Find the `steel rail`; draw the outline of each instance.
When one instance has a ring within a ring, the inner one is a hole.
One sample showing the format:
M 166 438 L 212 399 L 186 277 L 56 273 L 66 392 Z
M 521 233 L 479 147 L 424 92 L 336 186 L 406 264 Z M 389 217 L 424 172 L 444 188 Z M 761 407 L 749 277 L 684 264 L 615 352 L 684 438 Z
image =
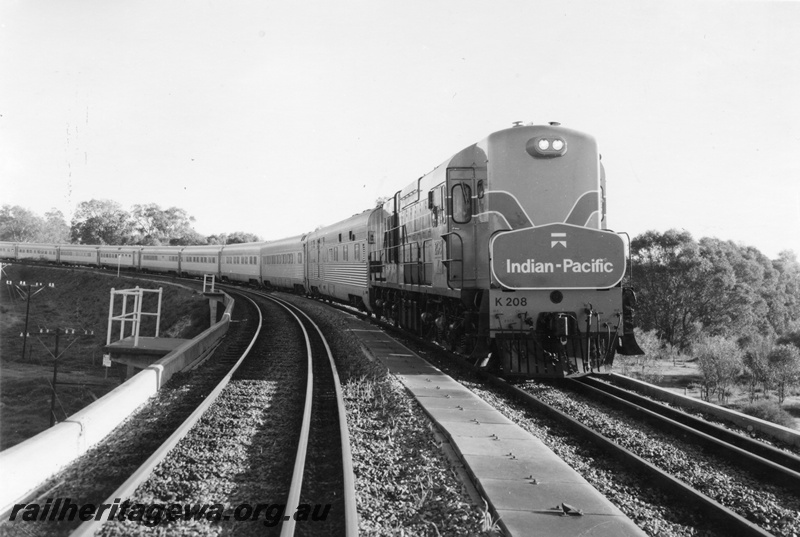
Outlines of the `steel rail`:
M 497 377 L 486 375 L 487 381 L 500 389 L 517 397 L 536 410 L 543 411 L 619 459 L 652 477 L 659 484 L 673 491 L 676 495 L 685 499 L 691 499 L 694 503 L 706 507 L 704 513 L 729 531 L 729 535 L 768 537 L 773 535 L 678 479 L 665 472 L 599 433 L 584 425 L 568 415 L 550 406 L 529 393 Z
M 299 505 L 300 493 L 301 493 L 310 429 L 314 379 L 313 374 L 313 351 L 308 333 L 304 325 L 293 311 L 285 305 L 267 295 L 263 295 L 284 308 L 293 316 L 299 325 L 304 335 L 307 351 L 307 378 L 305 398 L 301 429 L 289 493 L 287 500 L 287 508 Z M 282 523 L 280 537 L 292 537 L 294 533 L 296 522 L 293 516 L 287 515 Z
M 244 360 L 258 339 L 263 323 L 263 316 L 261 310 L 251 298 L 245 297 L 255 306 L 259 314 L 259 320 L 255 335 L 238 360 L 218 384 L 192 413 L 153 453 L 116 491 L 109 496 L 104 503 L 112 505 L 115 499 L 129 497 L 133 494 L 138 486 L 148 479 L 155 467 L 164 460 L 167 455 L 188 433 L 210 406 L 214 403 Z M 71 537 L 88 537 L 95 534 L 106 521 L 102 520 L 92 520 L 83 523 L 71 533 Z
M 261 295 L 274 301 L 284 307 L 297 318 L 292 310 L 296 310 L 300 314 L 313 326 L 325 347 L 329 365 L 331 369 L 336 397 L 342 462 L 342 469 L 345 528 L 345 536 L 354 537 L 358 536 L 358 521 L 355 491 L 355 482 L 346 416 L 341 385 L 332 352 L 327 341 L 318 325 L 300 308 L 282 299 L 268 295 Z M 287 508 L 298 505 L 303 481 L 303 477 L 308 438 L 308 431 L 304 431 L 301 435 L 301 442 L 305 442 L 302 462 L 298 451 L 289 498 L 287 502 Z M 310 421 L 311 405 L 311 390 L 313 383 L 313 378 L 311 372 L 311 348 L 307 332 L 303 325 L 309 352 L 309 382 L 307 386 L 307 399 L 304 414 L 304 426 L 307 413 Z M 290 537 L 294 535 L 295 522 L 293 517 L 285 518 L 281 530 L 281 537 Z
M 639 395 L 592 379 L 570 379 L 570 383 L 579 390 L 599 398 L 606 402 L 660 426 L 666 425 L 676 431 L 687 434 L 696 442 L 725 450 L 721 455 L 731 459 L 749 469 L 755 468 L 770 475 L 778 482 L 795 490 L 800 490 L 800 458 L 758 441 L 754 440 Z

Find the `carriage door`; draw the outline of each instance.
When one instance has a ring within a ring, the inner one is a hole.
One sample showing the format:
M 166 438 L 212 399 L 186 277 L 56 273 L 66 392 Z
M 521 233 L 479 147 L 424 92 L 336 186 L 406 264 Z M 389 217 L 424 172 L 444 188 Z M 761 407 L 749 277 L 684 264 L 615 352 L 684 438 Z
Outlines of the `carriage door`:
M 303 260 L 304 260 L 302 268 L 303 270 L 303 281 L 306 292 L 310 289 L 309 285 L 309 281 L 311 266 L 310 247 L 308 241 L 304 240 L 302 244 L 303 248 Z
M 448 168 L 447 173 L 447 196 L 448 230 L 444 236 L 446 249 L 444 263 L 447 268 L 448 286 L 457 289 L 474 286 L 476 278 L 476 244 L 473 217 L 473 200 L 476 185 L 475 168 Z

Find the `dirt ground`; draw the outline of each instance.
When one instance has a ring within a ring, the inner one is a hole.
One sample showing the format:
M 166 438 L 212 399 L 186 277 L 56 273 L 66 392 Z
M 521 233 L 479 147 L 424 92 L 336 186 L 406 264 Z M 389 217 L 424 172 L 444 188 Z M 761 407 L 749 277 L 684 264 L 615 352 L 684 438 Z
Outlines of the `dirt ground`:
M 701 376 L 696 361 L 678 361 L 674 364 L 670 361 L 656 361 L 648 370 L 649 374 L 654 374 L 658 381 L 647 380 L 651 383 L 679 394 L 701 399 Z M 793 428 L 800 431 L 800 390 L 795 389 L 791 394 L 787 395 L 782 407 L 787 412 L 794 418 Z M 730 408 L 738 410 L 749 403 L 748 393 L 746 387 L 737 385 L 732 388 L 733 394 L 729 397 L 724 406 Z M 777 402 L 777 396 L 773 393 L 769 395 L 769 400 Z M 711 403 L 718 404 L 716 396 L 712 395 Z M 760 398 L 764 399 L 764 393 L 759 393 Z M 616 371 L 622 373 L 619 367 Z

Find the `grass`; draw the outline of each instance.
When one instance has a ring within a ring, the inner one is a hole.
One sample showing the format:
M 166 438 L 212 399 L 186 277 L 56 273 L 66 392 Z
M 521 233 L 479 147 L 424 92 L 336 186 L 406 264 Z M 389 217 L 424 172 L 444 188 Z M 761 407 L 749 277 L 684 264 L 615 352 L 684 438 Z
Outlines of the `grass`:
M 122 366 L 115 364 L 108 368 L 102 365 L 103 349 L 106 339 L 111 288 L 126 289 L 136 287 L 163 288 L 161 330 L 161 337 L 193 338 L 209 326 L 208 304 L 202 294 L 187 289 L 166 284 L 116 277 L 116 272 L 96 273 L 75 269 L 58 269 L 50 267 L 31 267 L 17 264 L 4 267 L 0 295 L 0 449 L 5 449 L 49 428 L 55 345 L 54 329 L 75 328 L 76 335 L 60 335 L 59 340 L 58 381 L 55 414 L 59 422 L 118 386 Z M 42 282 L 46 285 L 30 301 L 28 329 L 30 333 L 23 358 L 23 332 L 28 304 L 15 287 L 8 285 L 6 281 Z M 154 296 L 145 300 L 143 311 L 155 310 Z M 154 335 L 154 327 L 144 325 L 141 335 Z M 83 336 L 83 330 L 93 331 L 95 335 Z
M 659 360 L 650 362 L 644 374 L 636 368 L 625 366 L 625 359 L 616 358 L 614 367 L 616 372 L 640 379 L 671 391 L 699 399 L 701 399 L 701 392 L 700 388 L 702 379 L 697 362 L 693 360 Z M 781 408 L 777 404 L 777 396 L 773 393 L 764 393 L 760 389 L 756 394 L 758 399 L 751 404 L 746 386 L 741 382 L 729 388 L 730 394 L 723 406 L 739 411 L 791 428 L 800 430 L 800 390 L 796 389 L 789 393 Z M 712 403 L 718 404 L 716 396 L 712 396 Z

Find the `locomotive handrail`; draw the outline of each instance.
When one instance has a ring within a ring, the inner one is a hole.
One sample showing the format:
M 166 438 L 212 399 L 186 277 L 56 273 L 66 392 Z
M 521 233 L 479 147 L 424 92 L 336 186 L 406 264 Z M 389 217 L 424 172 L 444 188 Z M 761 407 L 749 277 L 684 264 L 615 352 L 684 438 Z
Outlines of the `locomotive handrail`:
M 615 232 L 619 235 L 625 235 L 628 241 L 628 254 L 627 258 L 628 264 L 627 262 L 629 273 L 629 283 L 633 283 L 633 272 L 632 255 L 631 240 L 629 234 L 626 232 Z
M 422 262 L 423 268 L 422 275 L 423 285 L 432 285 L 433 279 L 433 262 L 427 260 L 426 249 L 426 243 L 432 243 L 434 240 L 429 238 L 422 241 Z M 430 265 L 431 269 L 431 274 L 429 279 L 427 276 L 426 267 Z
M 464 272 L 464 264 L 463 259 L 450 258 L 446 258 L 441 261 L 447 268 L 448 274 L 446 280 L 448 288 L 454 290 L 460 290 L 463 288 L 464 278 L 463 276 Z M 448 264 L 453 262 L 461 264 L 460 287 L 458 288 L 453 287 L 450 283 L 450 267 Z M 440 236 L 443 238 L 452 235 L 456 236 L 459 240 L 461 246 L 462 256 L 463 254 L 463 239 L 457 232 L 453 231 L 444 233 Z M 445 240 L 445 245 L 448 255 L 450 252 L 449 242 Z

